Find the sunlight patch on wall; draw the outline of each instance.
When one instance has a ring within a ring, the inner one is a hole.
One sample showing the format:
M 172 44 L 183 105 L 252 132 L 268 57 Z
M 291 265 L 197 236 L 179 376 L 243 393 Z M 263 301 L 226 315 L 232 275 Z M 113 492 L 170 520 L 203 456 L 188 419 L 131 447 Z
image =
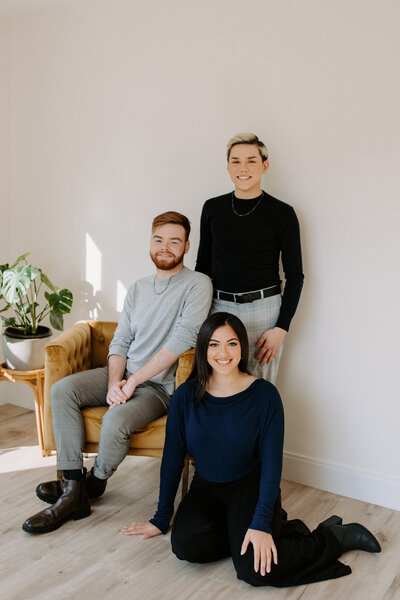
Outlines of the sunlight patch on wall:
M 86 234 L 86 279 L 93 287 L 93 292 L 100 291 L 101 287 L 102 253 L 101 252 L 91 237 L 87 232 Z
M 101 290 L 102 280 L 101 273 L 102 275 L 102 254 L 90 235 L 86 232 L 86 271 L 85 280 L 92 286 L 93 292 L 93 298 L 97 292 Z M 98 319 L 98 310 L 96 306 L 90 310 L 90 319 Z
M 124 301 L 127 291 L 125 287 L 120 280 L 117 280 L 117 290 L 116 309 L 119 313 L 120 312 L 122 311 Z

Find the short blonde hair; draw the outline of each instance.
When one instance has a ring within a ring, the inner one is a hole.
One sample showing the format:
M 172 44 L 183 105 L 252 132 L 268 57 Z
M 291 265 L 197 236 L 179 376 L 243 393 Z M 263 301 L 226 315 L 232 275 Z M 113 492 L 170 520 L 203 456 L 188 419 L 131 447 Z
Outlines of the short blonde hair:
M 236 145 L 242 144 L 257 145 L 258 149 L 263 162 L 268 160 L 268 151 L 265 145 L 255 134 L 251 133 L 238 133 L 228 141 L 227 148 L 227 160 L 229 160 L 232 148 Z
M 185 232 L 185 243 L 188 239 L 190 234 L 191 228 L 190 222 L 188 218 L 182 214 L 174 211 L 168 211 L 155 217 L 152 223 L 152 233 L 154 233 L 155 229 L 160 226 L 167 224 L 173 224 L 180 225 L 184 228 Z

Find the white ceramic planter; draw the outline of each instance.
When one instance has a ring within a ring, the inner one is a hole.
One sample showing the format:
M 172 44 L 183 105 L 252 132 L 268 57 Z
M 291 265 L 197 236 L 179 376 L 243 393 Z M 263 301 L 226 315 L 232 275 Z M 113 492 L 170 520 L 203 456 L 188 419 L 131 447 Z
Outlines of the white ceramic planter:
M 44 367 L 44 350 L 45 346 L 52 336 L 52 330 L 46 327 L 38 326 L 38 335 L 32 336 L 25 336 L 17 333 L 10 328 L 6 328 L 3 332 L 2 336 L 3 352 L 7 367 L 16 370 L 32 370 L 39 369 Z

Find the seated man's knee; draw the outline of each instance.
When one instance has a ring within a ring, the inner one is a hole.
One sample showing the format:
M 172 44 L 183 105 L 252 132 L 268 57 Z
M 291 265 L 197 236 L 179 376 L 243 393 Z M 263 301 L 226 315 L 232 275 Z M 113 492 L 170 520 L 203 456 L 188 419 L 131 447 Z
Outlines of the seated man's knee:
M 61 379 L 53 384 L 50 390 L 50 396 L 52 408 L 53 411 L 57 409 L 59 405 L 65 405 L 66 399 L 71 397 L 73 390 L 71 383 L 68 381 L 68 377 L 66 377 Z
M 129 436 L 134 430 L 132 428 L 131 419 L 127 418 L 127 416 L 124 411 L 119 410 L 120 406 L 116 406 L 106 411 L 102 418 L 102 431 L 110 431 L 118 433 L 124 436 Z

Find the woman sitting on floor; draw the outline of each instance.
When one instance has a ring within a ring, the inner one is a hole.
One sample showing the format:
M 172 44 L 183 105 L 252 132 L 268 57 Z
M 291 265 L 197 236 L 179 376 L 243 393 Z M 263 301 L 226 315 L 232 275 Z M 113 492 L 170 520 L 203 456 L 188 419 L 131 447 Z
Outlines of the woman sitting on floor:
M 171 539 L 173 551 L 179 559 L 205 564 L 231 555 L 239 579 L 256 586 L 269 585 L 279 587 L 309 583 L 339 577 L 350 573 L 351 569 L 337 560 L 343 552 L 357 549 L 375 553 L 381 550 L 378 540 L 360 524 L 342 525 L 342 518 L 334 516 L 323 522 L 312 532 L 299 520 L 286 521 L 286 512 L 281 508 L 280 487 L 283 447 L 284 422 L 283 409 L 279 393 L 272 384 L 249 374 L 247 370 L 248 342 L 244 325 L 235 315 L 219 312 L 211 315 L 203 324 L 199 333 L 193 370 L 187 382 L 181 385 L 174 394 L 168 416 L 165 445 L 161 469 L 160 497 L 157 512 L 149 522 L 136 522 L 122 530 L 126 535 L 141 535 L 144 539 L 167 532 L 186 452 L 195 460 L 196 471 L 189 491 L 180 504 L 173 523 Z

